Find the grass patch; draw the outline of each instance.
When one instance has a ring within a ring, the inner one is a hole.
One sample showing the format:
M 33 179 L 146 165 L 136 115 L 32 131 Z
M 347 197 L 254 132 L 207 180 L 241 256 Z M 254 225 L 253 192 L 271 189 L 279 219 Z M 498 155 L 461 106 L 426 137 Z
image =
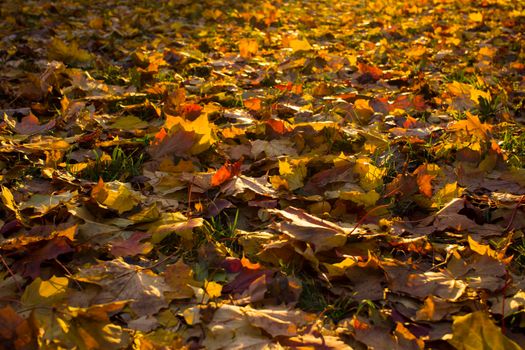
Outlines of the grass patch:
M 302 277 L 302 291 L 298 303 L 298 307 L 304 311 L 316 313 L 324 316 L 336 324 L 340 321 L 353 315 L 357 315 L 364 310 L 373 310 L 377 309 L 373 302 L 365 299 L 360 301 L 353 299 L 351 295 L 337 296 L 332 296 L 321 284 L 310 277 Z
M 110 155 L 104 153 L 100 154 L 94 149 L 95 160 L 85 169 L 80 173 L 81 177 L 92 181 L 96 181 L 101 178 L 105 181 L 113 181 L 117 180 L 121 181 L 125 181 L 131 177 L 140 175 L 144 157 L 143 153 L 138 154 L 138 148 L 132 151 L 127 153 L 120 147 L 116 146 Z
M 239 210 L 236 210 L 233 218 L 225 211 L 221 212 L 219 215 L 212 217 L 205 221 L 203 231 L 207 240 L 212 243 L 221 245 L 226 248 L 226 251 L 232 256 L 236 256 L 242 254 L 242 248 L 237 241 L 238 237 L 237 230 L 239 215 Z
M 503 131 L 498 135 L 499 142 L 499 146 L 506 152 L 507 158 L 507 162 L 512 166 L 516 167 L 521 168 L 525 166 L 525 135 L 519 127 L 505 127 Z
M 521 273 L 525 272 L 525 238 L 521 237 L 515 241 L 509 247 L 509 253 L 514 256 L 513 260 L 512 260 L 515 265 Z

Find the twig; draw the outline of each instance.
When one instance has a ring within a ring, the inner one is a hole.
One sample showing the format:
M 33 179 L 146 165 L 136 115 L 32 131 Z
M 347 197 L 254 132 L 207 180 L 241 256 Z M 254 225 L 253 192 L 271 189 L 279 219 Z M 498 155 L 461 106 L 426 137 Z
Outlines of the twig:
M 68 275 L 72 277 L 73 275 L 69 269 L 64 265 L 56 258 L 54 260 Z M 83 288 L 79 282 L 76 279 L 72 278 L 71 278 L 80 290 L 83 290 Z
M 513 223 L 518 210 L 520 206 L 525 199 L 525 195 L 522 195 L 516 206 L 513 211 L 511 217 L 507 226 L 505 229 L 505 231 L 509 231 Z
M 23 291 L 21 287 L 21 286 L 16 278 L 14 273 L 9 266 L 2 255 L 0 253 L 0 259 L 2 262 L 2 263 L 6 268 L 8 272 L 12 277 L 15 284 L 19 292 L 22 293 Z
M 384 204 L 386 205 L 381 205 L 373 208 L 366 212 L 364 216 L 358 221 L 354 227 L 349 233 L 348 235 L 351 235 L 364 221 L 369 215 L 371 213 L 379 209 L 389 207 L 389 204 Z

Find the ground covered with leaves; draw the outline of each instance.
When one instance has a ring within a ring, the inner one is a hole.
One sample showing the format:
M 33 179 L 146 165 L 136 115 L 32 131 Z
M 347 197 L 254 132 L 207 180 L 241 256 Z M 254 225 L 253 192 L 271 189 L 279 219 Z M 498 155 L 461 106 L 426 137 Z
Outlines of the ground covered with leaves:
M 346 349 L 519 349 L 525 346 L 525 169 L 525 79 L 525 10 L 522 2 L 509 0 L 450 0 L 390 1 L 385 0 L 163 1 L 99 0 L 64 1 L 29 0 L 0 2 L 0 349 L 272 349 L 295 348 Z

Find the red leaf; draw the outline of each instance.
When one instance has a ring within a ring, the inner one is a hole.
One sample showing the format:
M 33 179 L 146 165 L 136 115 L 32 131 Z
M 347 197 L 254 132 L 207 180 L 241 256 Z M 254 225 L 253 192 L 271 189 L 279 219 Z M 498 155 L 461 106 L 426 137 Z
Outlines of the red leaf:
M 418 120 L 410 116 L 407 116 L 406 120 L 403 124 L 403 128 L 407 129 L 410 128 L 415 127 Z
M 226 257 L 224 261 L 222 262 L 220 266 L 225 269 L 228 273 L 236 273 L 240 271 L 241 271 L 242 267 L 243 267 L 240 259 L 231 257 Z
M 151 143 L 154 145 L 158 145 L 167 135 L 167 133 L 165 129 L 163 128 L 161 128 L 159 132 L 155 134 L 154 140 Z

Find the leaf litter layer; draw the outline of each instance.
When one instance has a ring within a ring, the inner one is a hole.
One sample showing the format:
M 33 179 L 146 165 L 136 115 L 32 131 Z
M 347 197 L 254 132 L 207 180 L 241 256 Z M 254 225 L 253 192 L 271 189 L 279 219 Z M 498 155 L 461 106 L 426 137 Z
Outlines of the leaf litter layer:
M 0 171 L 0 349 L 68 348 L 89 349 L 241 348 L 262 349 L 301 348 L 354 349 L 519 349 L 524 347 L 525 227 L 524 51 L 525 11 L 521 2 L 501 0 L 372 1 L 143 1 L 29 1 L 0 3 L 0 111 Z

